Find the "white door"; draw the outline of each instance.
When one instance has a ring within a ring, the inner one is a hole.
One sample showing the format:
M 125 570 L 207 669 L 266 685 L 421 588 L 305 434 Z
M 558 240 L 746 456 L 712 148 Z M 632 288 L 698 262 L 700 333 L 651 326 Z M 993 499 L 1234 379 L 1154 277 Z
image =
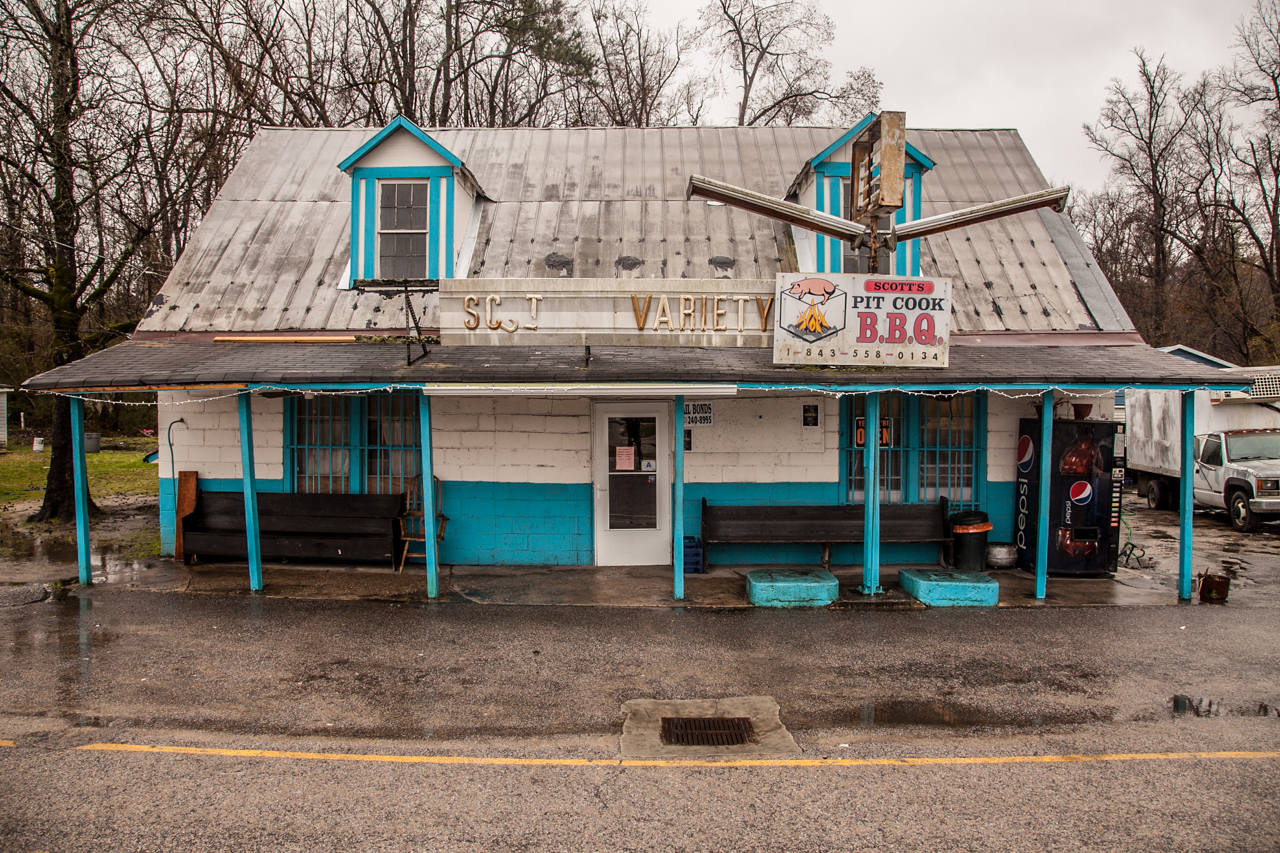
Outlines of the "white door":
M 596 565 L 670 565 L 672 560 L 671 523 L 671 483 L 670 406 L 664 402 L 644 403 L 599 403 L 593 408 L 594 535 Z

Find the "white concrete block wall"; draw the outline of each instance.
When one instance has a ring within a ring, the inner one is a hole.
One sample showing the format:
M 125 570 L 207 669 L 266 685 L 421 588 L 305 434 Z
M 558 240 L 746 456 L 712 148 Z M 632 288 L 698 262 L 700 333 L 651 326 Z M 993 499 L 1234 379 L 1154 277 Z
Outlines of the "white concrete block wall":
M 202 392 L 158 391 L 159 412 L 158 416 L 160 463 L 159 477 L 171 478 L 174 471 L 197 471 L 201 479 L 238 479 L 242 477 L 239 435 L 239 420 L 237 399 L 226 391 Z M 278 480 L 283 478 L 283 400 L 255 396 L 252 403 L 254 437 L 255 475 L 258 479 Z M 171 433 L 173 445 L 171 468 L 169 442 Z M 170 433 L 169 426 L 180 419 L 184 422 L 173 426 Z
M 987 482 L 1012 482 L 1016 480 L 1016 452 L 1018 437 L 1019 419 L 1037 416 L 1033 405 L 1039 400 L 1039 396 L 1012 399 L 995 392 L 989 392 L 987 407 Z
M 432 399 L 433 455 L 435 474 L 442 479 L 480 482 L 591 483 L 591 401 L 582 399 L 500 397 L 496 398 L 438 397 Z
M 839 480 L 839 400 L 833 397 L 790 396 L 786 397 L 740 396 L 713 399 L 713 425 L 692 427 L 692 450 L 685 453 L 685 481 L 689 483 L 754 482 L 834 482 Z M 820 404 L 821 426 L 805 428 L 802 423 L 803 404 Z

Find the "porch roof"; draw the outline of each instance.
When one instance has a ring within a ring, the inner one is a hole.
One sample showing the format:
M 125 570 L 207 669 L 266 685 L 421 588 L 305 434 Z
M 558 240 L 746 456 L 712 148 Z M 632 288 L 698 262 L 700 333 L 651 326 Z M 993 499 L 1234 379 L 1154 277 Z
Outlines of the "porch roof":
M 961 388 L 966 386 L 1085 387 L 1161 386 L 1242 389 L 1246 386 L 1216 370 L 1161 352 L 1144 344 L 1105 345 L 954 345 L 948 368 L 826 368 L 774 366 L 769 348 L 591 347 L 590 358 L 583 347 L 430 347 L 427 355 L 406 366 L 404 345 L 385 343 L 307 343 L 131 341 L 29 379 L 22 387 L 31 391 L 100 391 L 269 385 L 278 386 L 432 385 L 446 383 L 734 383 L 782 387 L 878 387 Z

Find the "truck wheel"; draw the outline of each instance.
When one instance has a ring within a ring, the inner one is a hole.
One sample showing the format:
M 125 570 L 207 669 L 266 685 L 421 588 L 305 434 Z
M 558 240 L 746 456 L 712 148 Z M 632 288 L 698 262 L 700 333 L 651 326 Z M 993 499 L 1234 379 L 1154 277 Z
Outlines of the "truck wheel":
M 1254 532 L 1260 524 L 1260 518 L 1249 508 L 1249 498 L 1243 490 L 1235 490 L 1228 497 L 1228 509 L 1233 527 L 1240 532 Z
M 1169 509 L 1169 488 L 1165 481 L 1157 478 L 1154 478 L 1149 481 L 1147 488 L 1147 501 L 1149 509 L 1160 510 L 1165 510 Z

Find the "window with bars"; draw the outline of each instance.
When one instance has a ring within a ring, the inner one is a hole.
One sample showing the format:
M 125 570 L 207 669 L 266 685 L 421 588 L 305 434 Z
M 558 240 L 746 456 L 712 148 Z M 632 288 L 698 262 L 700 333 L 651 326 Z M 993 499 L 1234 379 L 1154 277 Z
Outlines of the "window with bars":
M 396 494 L 406 492 L 408 482 L 418 478 L 421 468 L 417 395 L 409 393 L 382 393 L 357 397 L 318 394 L 312 398 L 298 397 L 289 398 L 286 414 L 286 461 L 292 473 L 292 490 L 301 493 L 339 493 Z
M 427 278 L 429 184 L 425 181 L 379 181 L 378 250 L 378 277 L 382 279 L 423 279 Z
M 883 393 L 880 398 L 880 501 L 884 503 L 933 503 L 946 496 L 954 509 L 980 508 L 985 499 L 986 396 L 978 392 L 937 397 Z M 846 424 L 844 447 L 845 498 L 848 503 L 862 503 L 865 496 L 865 480 L 860 430 L 871 428 L 865 422 L 865 396 L 844 398 Z

